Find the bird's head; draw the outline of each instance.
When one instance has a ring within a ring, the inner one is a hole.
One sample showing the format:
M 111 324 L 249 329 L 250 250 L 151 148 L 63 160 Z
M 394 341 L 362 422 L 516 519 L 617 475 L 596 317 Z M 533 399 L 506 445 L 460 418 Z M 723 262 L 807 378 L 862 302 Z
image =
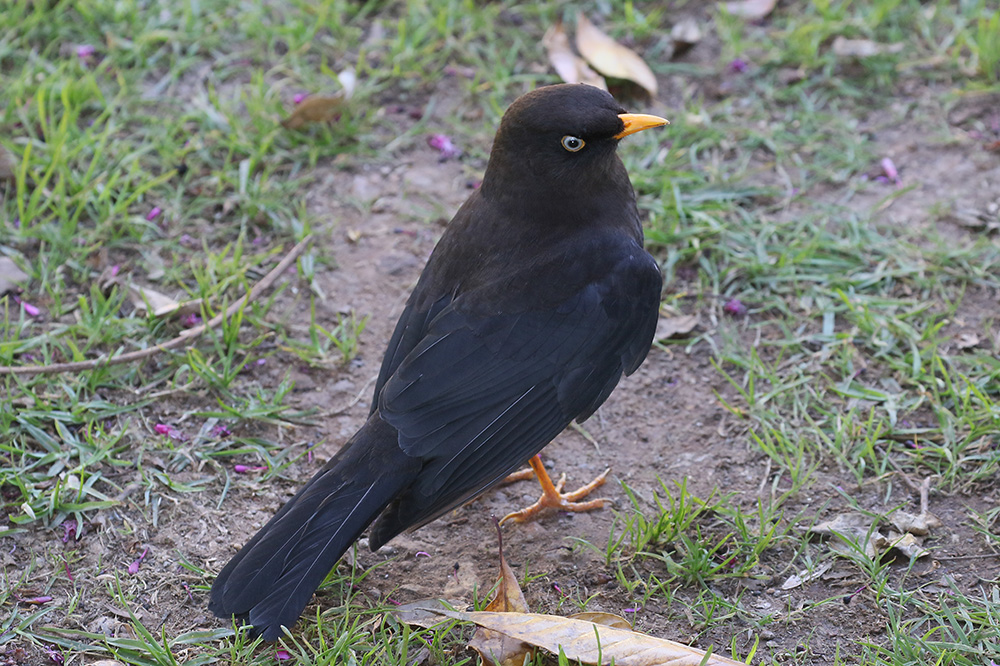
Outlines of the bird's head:
M 620 138 L 644 129 L 665 125 L 669 121 L 656 116 L 629 113 L 606 91 L 584 84 L 561 84 L 539 88 L 518 98 L 505 113 L 496 136 L 483 184 L 483 195 L 505 198 L 522 197 L 532 192 L 543 192 L 546 198 L 555 201 L 571 201 L 578 197 L 588 198 L 608 189 L 626 189 L 631 194 L 626 171 L 615 152 Z

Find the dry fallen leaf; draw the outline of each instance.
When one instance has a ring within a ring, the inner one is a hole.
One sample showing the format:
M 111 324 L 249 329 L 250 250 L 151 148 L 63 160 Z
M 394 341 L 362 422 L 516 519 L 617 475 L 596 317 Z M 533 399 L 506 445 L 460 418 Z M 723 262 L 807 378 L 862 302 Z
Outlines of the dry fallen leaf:
M 589 64 L 600 73 L 608 77 L 628 80 L 638 84 L 655 97 L 658 89 L 657 81 L 653 72 L 638 54 L 615 41 L 591 23 L 583 13 L 577 15 L 577 27 L 576 42 L 578 51 Z
M 909 533 L 919 536 L 927 535 L 931 529 L 943 526 L 942 522 L 935 514 L 928 512 L 915 515 L 897 509 L 889 518 L 890 522 L 901 532 Z
M 534 650 L 531 645 L 484 627 L 478 627 L 467 646 L 476 651 L 487 666 L 518 666 L 533 658 Z M 500 562 L 500 572 L 496 593 L 484 611 L 496 613 L 527 613 L 528 606 L 514 574 L 503 556 L 501 543 Z
M 605 626 L 617 628 L 632 631 L 632 624 L 625 618 L 615 614 L 603 612 L 580 612 L 569 616 L 569 618 L 591 622 Z
M 699 319 L 697 315 L 681 315 L 674 317 L 661 317 L 658 321 L 655 336 L 655 340 L 659 341 L 674 338 L 683 338 L 689 336 L 697 327 L 699 323 Z
M 607 90 L 607 86 L 603 77 L 598 74 L 581 58 L 573 51 L 562 22 L 558 22 L 548 29 L 543 37 L 542 43 L 546 49 L 550 63 L 562 80 L 567 83 L 584 83 Z
M 900 52 L 904 47 L 903 43 L 886 44 L 882 44 L 866 39 L 849 39 L 839 36 L 834 41 L 832 45 L 832 50 L 835 55 L 839 57 L 845 57 L 864 58 L 882 54 L 891 54 Z
M 967 332 L 959 335 L 957 339 L 957 348 L 961 350 L 971 349 L 977 347 L 981 341 L 980 337 L 975 333 Z
M 440 599 L 422 599 L 417 601 L 403 604 L 392 609 L 391 613 L 396 619 L 405 624 L 419 626 L 425 628 L 430 628 L 441 623 L 449 620 L 434 611 L 439 608 L 445 609 L 466 606 L 466 601 L 455 599 L 444 600 Z
M 136 310 L 142 312 L 148 312 L 157 318 L 173 315 L 183 316 L 200 312 L 202 300 L 198 299 L 180 302 L 152 289 L 129 284 L 130 298 Z
M 908 533 L 902 535 L 893 531 L 889 531 L 885 545 L 886 550 L 893 548 L 897 550 L 910 559 L 921 558 L 929 555 L 930 551 L 922 547 L 922 543 L 920 539 L 912 534 Z
M 568 661 L 586 664 L 614 664 L 621 666 L 744 666 L 738 662 L 716 654 L 708 655 L 703 651 L 669 640 L 656 638 L 636 632 L 600 625 L 588 621 L 534 613 L 509 613 L 475 612 L 463 613 L 441 610 L 441 614 L 457 620 L 467 621 L 539 647 L 555 655 L 563 653 Z
M 773 11 L 777 0 L 742 0 L 740 1 L 732 1 L 724 3 L 726 10 L 731 14 L 751 21 L 763 19 Z
M 697 21 L 690 16 L 679 21 L 672 27 L 670 36 L 674 49 L 674 55 L 681 53 L 689 49 L 696 44 L 702 39 L 702 31 Z
M 296 130 L 310 123 L 328 122 L 335 119 L 344 100 L 343 94 L 328 96 L 317 95 L 308 97 L 298 104 L 290 115 L 280 122 L 284 128 Z
M 830 560 L 811 571 L 808 569 L 804 569 L 796 574 L 791 575 L 781 586 L 781 590 L 788 590 L 793 589 L 818 578 L 822 577 L 825 573 L 831 569 L 834 561 Z
M 836 515 L 832 520 L 822 522 L 809 529 L 811 533 L 830 536 L 834 536 L 863 548 L 867 557 L 874 559 L 878 554 L 876 540 L 880 536 L 874 526 L 874 520 L 865 514 L 853 512 Z M 853 549 L 852 545 L 842 544 L 832 544 L 831 548 L 841 551 L 849 551 Z
M 0 296 L 16 288 L 18 283 L 29 280 L 29 276 L 18 267 L 13 260 L 3 255 L 0 259 Z

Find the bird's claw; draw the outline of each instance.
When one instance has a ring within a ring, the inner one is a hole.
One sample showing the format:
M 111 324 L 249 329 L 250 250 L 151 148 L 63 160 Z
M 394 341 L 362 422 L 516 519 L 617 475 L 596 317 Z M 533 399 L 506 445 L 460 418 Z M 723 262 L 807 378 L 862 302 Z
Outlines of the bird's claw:
M 576 490 L 566 493 L 562 492 L 566 482 L 566 475 L 562 474 L 557 484 L 553 484 L 546 473 L 543 479 L 540 475 L 539 480 L 543 489 L 543 493 L 537 502 L 530 506 L 504 516 L 500 521 L 501 525 L 509 520 L 518 523 L 527 522 L 535 517 L 546 508 L 551 508 L 562 511 L 583 512 L 601 508 L 607 503 L 613 503 L 613 499 L 599 498 L 582 502 L 578 501 L 605 483 L 611 468 L 609 468 L 589 483 Z

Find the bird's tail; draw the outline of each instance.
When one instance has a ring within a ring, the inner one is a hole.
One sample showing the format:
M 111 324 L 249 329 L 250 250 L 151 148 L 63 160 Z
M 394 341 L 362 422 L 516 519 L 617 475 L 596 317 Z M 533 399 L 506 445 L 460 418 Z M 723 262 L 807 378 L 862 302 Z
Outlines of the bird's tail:
M 396 430 L 384 422 L 376 412 L 354 437 L 240 550 L 218 575 L 212 587 L 209 609 L 219 617 L 228 618 L 234 615 L 250 624 L 267 640 L 272 641 L 281 635 L 281 626 L 291 627 L 304 609 L 312 595 L 343 554 L 398 492 L 413 479 L 419 467 L 417 460 L 408 456 L 398 448 Z

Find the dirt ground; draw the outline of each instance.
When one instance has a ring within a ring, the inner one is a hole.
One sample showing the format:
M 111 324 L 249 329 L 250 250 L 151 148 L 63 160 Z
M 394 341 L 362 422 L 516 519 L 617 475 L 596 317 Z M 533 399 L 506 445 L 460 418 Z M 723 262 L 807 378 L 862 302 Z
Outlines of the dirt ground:
M 287 468 L 287 479 L 260 484 L 253 474 L 235 476 L 221 507 L 222 481 L 214 472 L 190 467 L 171 476 L 179 481 L 213 478 L 205 492 L 164 494 L 155 515 L 139 492 L 128 504 L 99 512 L 104 525 L 92 525 L 79 541 L 64 543 L 57 532 L 34 528 L 0 553 L 5 571 L 34 567 L 33 581 L 54 581 L 47 593 L 65 598 L 80 590 L 80 599 L 68 617 L 48 616 L 46 624 L 104 633 L 130 632 L 127 619 L 105 591 L 118 580 L 146 627 L 171 634 L 221 626 L 206 610 L 208 582 L 180 567 L 183 559 L 214 573 L 363 422 L 383 350 L 406 298 L 447 219 L 470 193 L 470 173 L 486 166 L 473 160 L 439 161 L 437 152 L 421 146 L 394 159 L 358 159 L 321 167 L 304 199 L 318 222 L 316 252 L 330 261 L 318 264 L 318 284 L 328 298 L 317 305 L 319 321 L 331 327 L 340 311 L 370 315 L 357 358 L 345 367 L 309 368 L 280 353 L 247 380 L 274 387 L 288 374 L 296 382 L 291 404 L 321 410 L 313 426 L 261 427 L 260 435 L 297 442 L 317 442 L 311 459 L 304 456 Z M 862 583 L 863 575 L 841 559 L 826 576 L 786 591 L 781 585 L 797 568 L 792 551 L 779 547 L 765 551 L 755 578 L 729 580 L 713 588 L 718 595 L 741 602 L 744 615 L 707 631 L 686 608 L 699 596 L 696 585 L 679 587 L 674 604 L 654 599 L 643 605 L 616 582 L 613 570 L 594 551 L 573 547 L 572 537 L 604 547 L 616 512 L 604 510 L 585 514 L 550 514 L 534 523 L 504 527 L 507 557 L 517 573 L 534 577 L 524 590 L 533 611 L 577 610 L 575 600 L 589 599 L 588 609 L 627 613 L 641 632 L 727 651 L 732 640 L 744 655 L 755 639 L 746 617 L 773 617 L 761 634 L 760 655 L 804 663 L 831 663 L 840 642 L 880 641 L 887 613 Z M 738 404 L 736 392 L 711 366 L 708 343 L 654 350 L 642 367 L 622 384 L 585 427 L 597 444 L 569 429 L 542 452 L 552 470 L 568 473 L 570 487 L 585 482 L 610 465 L 613 474 L 601 494 L 626 511 L 630 503 L 619 483 L 624 481 L 648 502 L 662 479 L 669 487 L 687 477 L 688 491 L 704 499 L 714 491 L 731 495 L 729 502 L 749 511 L 770 490 L 776 471 L 748 439 L 746 427 L 714 397 Z M 401 536 L 375 554 L 360 546 L 358 562 L 365 567 L 389 560 L 363 583 L 365 593 L 403 603 L 432 596 L 471 597 L 472 587 L 489 588 L 498 564 L 492 520 L 537 498 L 536 483 L 523 482 L 498 488 L 412 534 Z M 917 185 L 879 214 L 887 222 L 936 226 L 945 234 L 981 233 L 951 216 L 934 214 L 936 204 L 953 201 L 960 210 L 984 211 L 1000 202 L 1000 160 L 986 151 L 970 150 L 969 121 L 931 109 L 933 129 L 903 117 L 873 117 L 864 122 L 883 154 L 894 159 L 906 184 Z M 967 494 L 947 494 L 931 486 L 930 508 L 944 523 L 930 537 L 933 556 L 892 566 L 892 583 L 912 587 L 949 581 L 970 595 L 1000 575 L 1000 559 L 970 527 L 968 510 L 986 511 L 1000 504 L 1000 484 L 994 483 Z M 784 513 L 798 531 L 846 510 L 840 486 L 864 508 L 882 512 L 900 503 L 916 514 L 919 492 L 897 481 L 891 497 L 877 481 L 858 488 L 832 461 L 817 469 L 815 482 L 786 503 Z M 999 296 L 985 288 L 969 292 L 956 320 L 954 334 L 995 316 Z M 165 399 L 154 418 L 196 430 L 200 423 L 185 414 L 206 407 L 205 396 L 187 395 Z M 708 313 L 699 313 L 710 334 L 750 340 L 745 320 L 722 320 L 714 330 Z M 272 316 L 309 317 L 300 299 L 290 291 L 280 297 Z M 885 195 L 874 188 L 854 196 L 846 205 L 866 212 Z M 135 576 L 121 575 L 146 547 L 149 551 Z M 933 107 L 936 91 L 923 91 L 914 103 Z M 412 211 L 448 211 L 430 224 Z M 816 194 L 836 201 L 842 192 L 831 189 Z M 64 562 L 64 570 L 47 570 L 51 562 Z

